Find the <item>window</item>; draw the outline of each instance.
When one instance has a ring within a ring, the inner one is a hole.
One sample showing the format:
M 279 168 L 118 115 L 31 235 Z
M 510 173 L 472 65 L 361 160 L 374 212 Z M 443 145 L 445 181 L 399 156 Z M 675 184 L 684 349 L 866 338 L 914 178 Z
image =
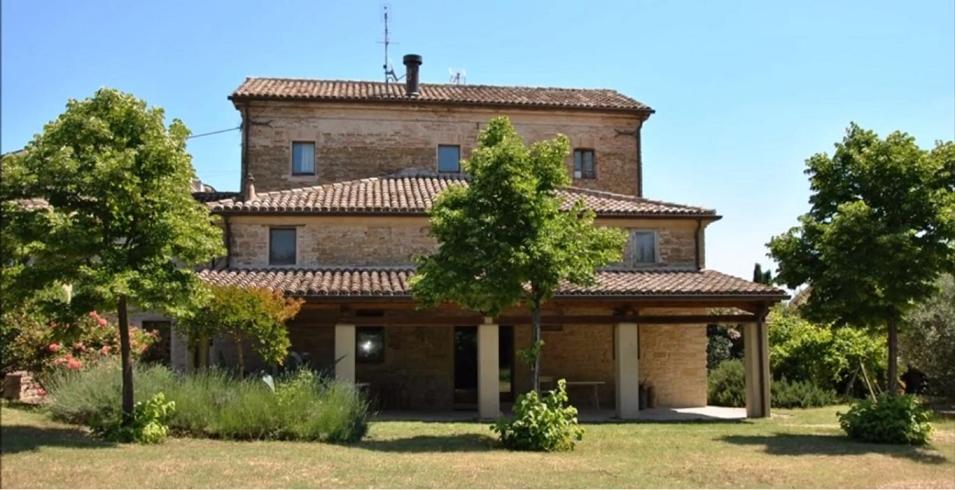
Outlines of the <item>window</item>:
M 644 265 L 655 264 L 657 261 L 657 246 L 656 233 L 652 231 L 631 231 L 631 255 L 632 265 Z
M 292 142 L 292 175 L 315 175 L 315 144 L 312 142 Z
M 574 149 L 574 178 L 581 179 L 594 179 L 596 178 L 594 150 L 588 149 Z
M 356 330 L 356 361 L 360 363 L 380 363 L 384 361 L 384 327 L 358 327 Z
M 456 145 L 438 145 L 438 171 L 441 173 L 460 173 L 460 146 Z
M 269 249 L 269 265 L 295 265 L 296 261 L 296 230 L 293 228 L 270 228 Z
M 156 341 L 149 345 L 145 351 L 140 355 L 140 361 L 146 363 L 158 363 L 169 366 L 171 358 L 171 321 L 149 321 L 143 320 L 141 326 L 143 331 L 156 333 L 157 337 Z

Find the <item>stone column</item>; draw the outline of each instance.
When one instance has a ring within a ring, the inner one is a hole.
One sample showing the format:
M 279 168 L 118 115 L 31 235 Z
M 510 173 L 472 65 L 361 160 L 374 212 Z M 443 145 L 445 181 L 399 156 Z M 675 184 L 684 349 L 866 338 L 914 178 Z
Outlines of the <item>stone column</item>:
M 770 417 L 770 378 L 768 351 L 769 351 L 768 340 L 765 324 L 761 321 L 754 323 L 748 323 L 744 325 L 744 363 L 746 406 L 747 417 L 752 418 Z
M 621 419 L 636 419 L 639 411 L 639 370 L 638 347 L 638 327 L 636 323 L 616 323 L 614 327 L 616 416 Z
M 356 329 L 355 325 L 347 324 L 336 324 L 334 334 L 335 352 L 334 356 L 335 364 L 334 368 L 336 380 L 354 383 L 356 379 L 355 354 L 356 348 Z
M 484 419 L 494 419 L 500 415 L 500 394 L 499 381 L 500 377 L 499 362 L 499 326 L 492 323 L 492 318 L 486 317 L 483 324 L 478 326 L 477 337 L 478 372 L 478 398 L 479 418 Z

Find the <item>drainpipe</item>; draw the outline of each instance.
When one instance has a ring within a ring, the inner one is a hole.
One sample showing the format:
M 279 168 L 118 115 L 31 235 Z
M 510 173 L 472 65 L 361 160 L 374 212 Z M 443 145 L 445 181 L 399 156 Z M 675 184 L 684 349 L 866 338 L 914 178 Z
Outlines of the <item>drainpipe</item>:
M 244 103 L 241 108 L 242 120 L 241 129 L 242 127 L 242 145 L 240 179 L 241 179 L 239 191 L 243 193 L 243 198 L 248 199 L 244 194 L 247 184 L 247 176 L 249 172 L 248 151 L 248 134 L 249 128 L 248 103 Z
M 636 159 L 637 157 L 637 186 L 636 193 L 637 197 L 643 197 L 643 182 L 641 136 L 641 129 L 643 121 L 640 122 L 635 129 Z
M 701 241 L 702 223 L 702 219 L 697 218 L 696 223 L 697 221 L 696 231 L 694 235 L 695 243 L 695 267 L 698 272 L 701 268 L 702 256 L 700 248 Z
M 226 259 L 226 263 L 225 265 L 226 269 L 231 268 L 231 225 L 228 213 L 223 215 L 225 233 Z

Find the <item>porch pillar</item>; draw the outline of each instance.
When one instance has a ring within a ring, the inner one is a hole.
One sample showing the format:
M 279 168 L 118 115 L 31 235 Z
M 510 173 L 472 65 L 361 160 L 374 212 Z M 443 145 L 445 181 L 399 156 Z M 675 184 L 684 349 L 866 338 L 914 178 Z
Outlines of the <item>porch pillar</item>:
M 356 381 L 355 355 L 356 347 L 356 329 L 355 325 L 347 324 L 335 324 L 334 338 L 335 350 L 334 359 L 335 363 L 334 368 L 336 380 L 352 383 Z
M 477 337 L 478 372 L 478 398 L 479 418 L 484 419 L 493 419 L 500 416 L 499 362 L 499 326 L 492 323 L 492 318 L 486 317 L 483 324 L 478 326 Z
M 634 419 L 638 416 L 639 408 L 639 370 L 638 347 L 638 327 L 636 323 L 618 323 L 614 325 L 616 416 L 621 419 Z
M 769 351 L 768 338 L 765 325 L 762 320 L 758 322 L 744 324 L 744 359 L 746 410 L 748 418 L 770 417 L 770 379 L 768 352 Z

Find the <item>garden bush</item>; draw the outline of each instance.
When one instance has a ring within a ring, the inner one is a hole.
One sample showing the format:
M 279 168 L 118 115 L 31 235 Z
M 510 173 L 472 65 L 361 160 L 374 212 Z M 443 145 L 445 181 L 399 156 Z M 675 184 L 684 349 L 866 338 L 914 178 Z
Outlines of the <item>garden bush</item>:
M 789 381 L 785 377 L 771 382 L 771 402 L 773 407 L 784 408 L 804 408 L 825 406 L 835 404 L 839 401 L 836 393 L 829 389 L 819 387 L 810 381 Z M 708 381 L 708 403 L 713 405 L 722 406 L 741 407 L 745 406 L 745 375 L 742 360 L 733 359 L 722 362 L 714 369 L 709 372 Z
M 158 393 L 145 402 L 137 402 L 134 408 L 132 423 L 128 426 L 122 426 L 122 416 L 116 411 L 104 412 L 90 421 L 90 426 L 94 433 L 107 440 L 118 442 L 137 442 L 147 444 L 154 444 L 162 442 L 167 436 L 169 432 L 169 428 L 166 424 L 170 414 L 175 410 L 175 402 L 167 402 L 163 393 Z
M 804 408 L 828 406 L 838 403 L 839 399 L 834 391 L 820 387 L 809 381 L 788 381 L 785 377 L 772 382 L 771 386 L 772 400 L 772 406 L 783 408 Z
M 137 400 L 146 400 L 161 392 L 166 399 L 175 403 L 175 410 L 169 414 L 168 423 L 171 432 L 183 435 L 230 439 L 271 439 L 346 442 L 359 441 L 367 432 L 368 403 L 353 385 L 319 376 L 306 369 L 290 373 L 276 380 L 273 387 L 259 379 L 234 377 L 231 373 L 215 370 L 185 375 L 177 374 L 162 366 L 136 365 L 134 374 Z M 51 385 L 49 408 L 56 419 L 87 425 L 95 424 L 99 418 L 119 415 L 121 384 L 119 364 L 111 361 L 97 364 L 85 370 L 58 373 Z
M 542 397 L 533 391 L 519 396 L 513 408 L 514 418 L 500 420 L 490 428 L 500 435 L 500 440 L 504 447 L 515 450 L 538 451 L 565 451 L 573 449 L 577 441 L 582 440 L 584 430 L 578 425 L 577 408 L 569 405 L 565 380 L 560 379 L 556 389 L 549 391 Z
M 921 404 L 914 395 L 882 395 L 876 401 L 862 400 L 852 405 L 847 413 L 839 415 L 840 425 L 850 438 L 868 442 L 921 445 L 927 442 L 932 429 L 930 422 L 930 410 Z
M 709 371 L 708 378 L 708 403 L 714 405 L 736 407 L 745 406 L 745 386 L 744 367 L 742 361 L 737 359 L 722 361 L 716 368 Z

